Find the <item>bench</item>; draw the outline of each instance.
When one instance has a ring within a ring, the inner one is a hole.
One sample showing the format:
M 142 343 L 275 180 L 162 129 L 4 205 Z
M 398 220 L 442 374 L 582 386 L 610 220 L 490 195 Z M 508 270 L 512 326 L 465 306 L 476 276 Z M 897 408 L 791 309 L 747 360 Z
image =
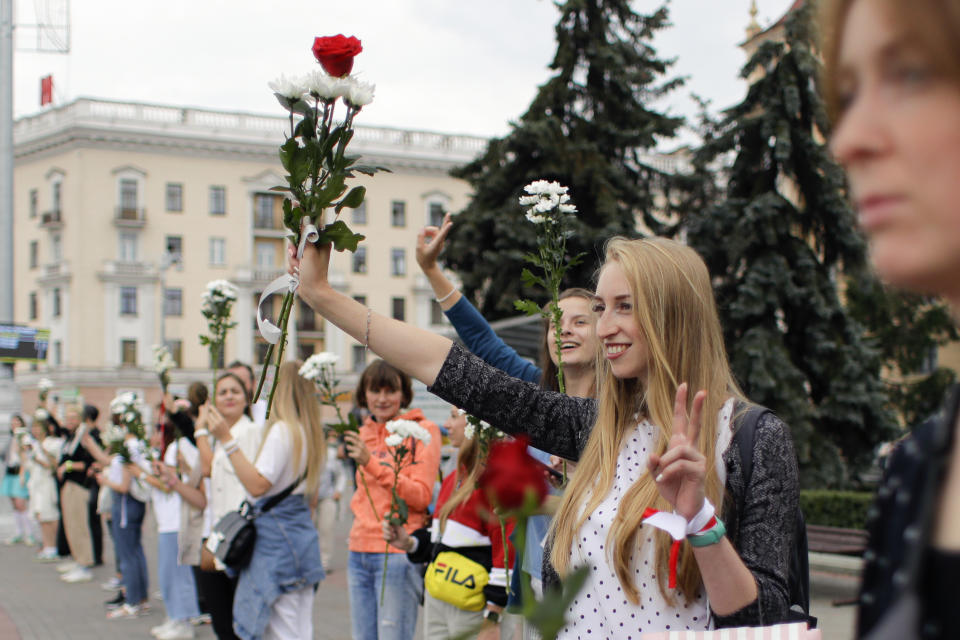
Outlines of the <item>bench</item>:
M 858 529 L 850 529 L 819 525 L 806 524 L 809 551 L 814 552 L 853 555 L 862 555 L 867 545 L 868 535 L 866 531 Z

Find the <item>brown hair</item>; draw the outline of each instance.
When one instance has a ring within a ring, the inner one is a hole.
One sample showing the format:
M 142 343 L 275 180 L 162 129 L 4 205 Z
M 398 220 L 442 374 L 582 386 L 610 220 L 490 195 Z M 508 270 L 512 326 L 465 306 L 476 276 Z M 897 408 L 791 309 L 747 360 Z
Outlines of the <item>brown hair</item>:
M 187 399 L 191 405 L 189 412 L 195 421 L 199 416 L 199 407 L 208 401 L 209 396 L 209 392 L 205 383 L 199 381 L 195 381 L 188 386 L 187 395 Z
M 370 389 L 375 391 L 385 387 L 392 392 L 402 391 L 401 407 L 409 407 L 413 398 L 412 383 L 410 377 L 400 370 L 381 359 L 377 359 L 367 366 L 361 375 L 355 391 L 355 403 L 362 408 L 367 408 L 366 391 Z
M 540 350 L 540 365 L 541 371 L 540 386 L 551 391 L 559 391 L 557 376 L 557 367 L 551 358 L 551 352 L 554 348 L 553 333 L 550 328 L 550 321 L 545 318 L 542 322 L 543 329 Z M 593 297 L 593 292 L 583 288 L 568 288 L 561 292 L 557 298 L 561 301 L 572 297 L 582 298 L 591 304 Z M 596 382 L 594 377 L 593 388 L 595 392 Z
M 870 0 L 895 18 L 895 22 L 909 42 L 919 48 L 938 72 L 960 84 L 960 0 L 918 0 L 908 3 L 897 0 Z M 839 56 L 845 24 L 854 0 L 824 0 L 820 12 L 820 27 L 824 58 L 823 79 L 824 95 L 830 116 L 836 122 L 842 115 L 843 107 L 839 93 Z

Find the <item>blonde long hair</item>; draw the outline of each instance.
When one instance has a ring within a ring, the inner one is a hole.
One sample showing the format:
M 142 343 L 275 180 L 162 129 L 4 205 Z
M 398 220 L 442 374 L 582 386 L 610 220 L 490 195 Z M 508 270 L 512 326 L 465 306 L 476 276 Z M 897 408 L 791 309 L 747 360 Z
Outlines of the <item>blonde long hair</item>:
M 605 265 L 617 262 L 629 283 L 633 300 L 633 318 L 645 339 L 648 355 L 646 387 L 641 379 L 616 379 L 607 360 L 601 358 L 597 365 L 598 407 L 596 422 L 552 525 L 553 545 L 550 561 L 562 576 L 570 569 L 570 557 L 577 532 L 608 494 L 613 484 L 617 459 L 625 437 L 637 426 L 637 413 L 659 426 L 654 451 L 663 454 L 672 435 L 674 399 L 679 384 L 688 382 L 691 402 L 695 390 L 708 390 L 697 447 L 707 457 L 706 497 L 720 510 L 724 489 L 715 470 L 717 429 L 716 418 L 724 402 L 731 396 L 742 398 L 729 367 L 709 275 L 702 259 L 694 250 L 673 240 L 661 239 L 630 240 L 617 237 L 607 242 Z M 604 545 L 625 595 L 636 605 L 641 597 L 630 561 L 645 542 L 641 534 L 641 519 L 647 506 L 669 511 L 672 507 L 660 496 L 650 473 L 645 473 L 624 494 Z M 689 601 L 696 597 L 702 580 L 690 547 L 683 548 L 678 569 L 678 586 Z M 669 603 L 674 601 L 666 586 L 670 537 L 658 529 L 653 535 L 656 552 L 658 587 Z
M 326 448 L 315 385 L 298 374 L 302 363 L 298 361 L 287 361 L 279 368 L 277 385 L 274 395 L 272 419 L 264 431 L 258 456 L 270 431 L 277 423 L 282 422 L 289 429 L 293 444 L 290 464 L 298 465 L 301 458 L 303 447 L 307 447 L 306 490 L 307 495 L 315 494 L 319 486 L 320 474 L 325 462 Z
M 484 466 L 484 462 L 481 458 L 479 448 L 476 437 L 464 442 L 459 449 L 455 474 L 455 489 L 437 513 L 440 533 L 444 531 L 447 520 L 453 511 L 463 503 L 467 501 L 477 488 L 478 481 Z

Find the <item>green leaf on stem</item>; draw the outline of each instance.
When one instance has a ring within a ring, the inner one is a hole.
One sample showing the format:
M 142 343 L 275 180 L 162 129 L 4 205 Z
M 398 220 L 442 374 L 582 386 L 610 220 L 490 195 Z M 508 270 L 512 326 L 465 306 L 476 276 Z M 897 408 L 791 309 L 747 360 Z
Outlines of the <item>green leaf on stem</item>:
M 527 268 L 523 268 L 521 274 L 521 278 L 525 286 L 532 287 L 538 286 L 546 288 L 546 284 L 543 278 L 534 274 Z
M 274 186 L 269 189 L 269 191 L 278 192 L 292 192 L 292 189 L 288 186 Z
M 363 185 L 355 187 L 337 204 L 335 209 L 336 213 L 340 213 L 343 208 L 347 208 L 354 209 L 360 206 L 364 200 L 366 189 Z
M 518 300 L 514 301 L 514 305 L 517 310 L 531 316 L 539 314 L 541 310 L 539 306 L 534 302 L 525 298 L 524 300 Z
M 560 589 L 553 589 L 545 590 L 542 601 L 536 602 L 529 612 L 525 611 L 525 617 L 539 632 L 543 640 L 554 640 L 561 629 L 566 625 L 565 614 L 571 603 L 582 588 L 589 573 L 589 567 L 583 566 L 569 573 L 561 582 Z

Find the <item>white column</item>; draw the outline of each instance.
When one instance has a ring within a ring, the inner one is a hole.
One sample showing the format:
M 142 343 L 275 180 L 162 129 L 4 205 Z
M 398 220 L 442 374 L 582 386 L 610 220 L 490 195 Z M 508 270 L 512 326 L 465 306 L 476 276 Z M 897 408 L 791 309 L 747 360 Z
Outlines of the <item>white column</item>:
M 255 320 L 255 313 L 253 299 L 253 290 L 249 284 L 238 285 L 238 299 L 236 305 L 235 318 L 237 325 L 233 331 L 233 338 L 235 359 L 252 365 L 254 360 L 254 333 L 253 324 Z

